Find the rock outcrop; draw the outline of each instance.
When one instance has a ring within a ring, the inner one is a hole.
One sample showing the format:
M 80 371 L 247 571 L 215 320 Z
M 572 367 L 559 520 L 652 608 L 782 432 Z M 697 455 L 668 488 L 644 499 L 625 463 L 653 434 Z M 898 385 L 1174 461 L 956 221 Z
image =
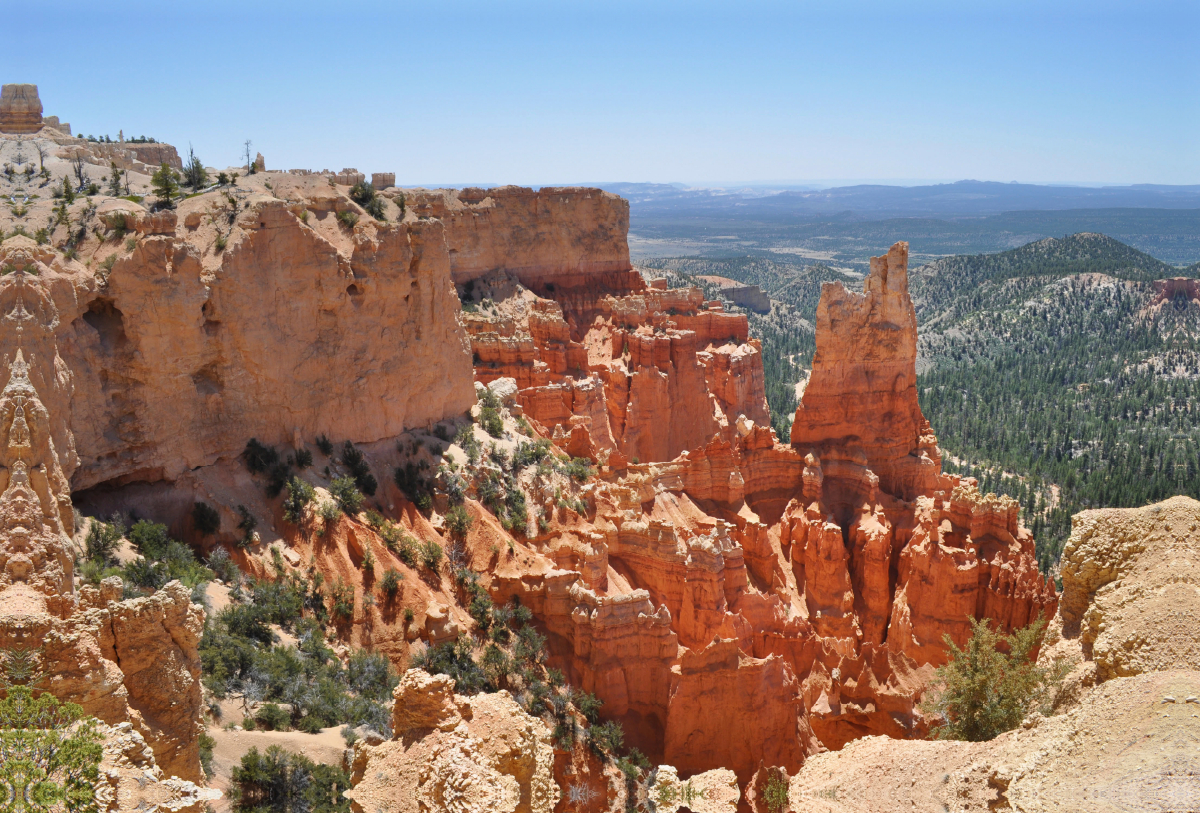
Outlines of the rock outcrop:
M 43 126 L 42 116 L 43 110 L 36 84 L 5 84 L 0 90 L 0 133 L 9 134 L 32 134 L 38 132 Z
M 351 763 L 353 789 L 346 792 L 356 813 L 383 811 L 389 813 L 439 811 L 458 813 L 551 813 L 562 795 L 553 775 L 554 753 L 546 726 L 523 711 L 506 691 L 465 697 L 454 694 L 454 681 L 444 676 L 431 676 L 419 670 L 408 670 L 395 690 L 394 739 L 377 745 L 356 744 Z
M 1065 657 L 1077 663 L 1054 715 L 1032 713 L 1020 727 L 989 742 L 904 742 L 873 736 L 850 743 L 839 752 L 813 756 L 790 781 L 790 799 L 795 807 L 827 813 L 906 809 L 1061 811 L 1185 810 L 1195 808 L 1195 740 L 1200 737 L 1197 699 L 1200 695 L 1200 607 L 1191 574 L 1200 548 L 1200 502 L 1181 496 L 1146 508 L 1093 510 L 1077 514 L 1063 562 L 1064 592 L 1041 653 L 1043 662 Z
M 43 688 L 61 699 L 79 703 L 85 711 L 110 724 L 130 723 L 151 747 L 161 770 L 185 780 L 200 781 L 198 730 L 200 699 L 198 646 L 203 625 L 203 609 L 191 603 L 189 592 L 176 581 L 151 597 L 119 602 L 122 590 L 119 577 L 77 594 L 72 576 L 74 551 L 66 529 L 73 528 L 70 492 L 55 449 L 52 418 L 32 382 L 23 348 L 18 345 L 11 360 L 9 381 L 0 395 L 0 483 L 0 568 L 0 649 L 37 649 Z M 24 265 L 6 278 L 5 286 L 18 288 L 17 306 L 7 314 L 20 325 L 24 320 Z
M 1047 644 L 1055 654 L 1067 654 L 1093 665 L 1096 681 L 1169 670 L 1200 671 L 1200 635 L 1196 634 L 1200 611 L 1200 539 L 1200 502 L 1182 495 L 1154 505 L 1136 509 L 1101 509 L 1085 511 L 1073 517 L 1072 534 L 1062 555 L 1061 570 L 1063 585 L 1059 616 L 1048 630 Z
M 698 289 L 664 291 L 647 287 L 638 276 L 619 296 L 591 291 L 571 282 L 550 283 L 543 299 L 521 286 L 519 278 L 495 273 L 471 281 L 462 293 L 471 300 L 495 303 L 489 308 L 470 306 L 463 319 L 471 339 L 477 379 L 486 382 L 502 377 L 514 378 L 519 388 L 517 399 L 525 414 L 555 436 L 587 431 L 580 447 L 620 469 L 628 460 L 664 461 L 707 442 L 715 433 L 731 439 L 739 417 L 763 423 L 768 421 L 760 344 L 750 339 L 745 315 L 725 313 L 719 303 L 706 303 Z

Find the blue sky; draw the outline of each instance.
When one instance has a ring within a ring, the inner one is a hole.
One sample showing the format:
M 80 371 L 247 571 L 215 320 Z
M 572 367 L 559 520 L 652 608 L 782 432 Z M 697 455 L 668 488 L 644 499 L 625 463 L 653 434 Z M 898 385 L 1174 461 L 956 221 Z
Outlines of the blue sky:
M 126 0 L 122 4 L 36 0 L 11 13 L 0 62 L 1 81 L 38 83 L 46 114 L 59 115 L 81 133 L 144 134 L 195 150 L 210 166 L 233 164 L 248 137 L 271 166 L 396 171 L 400 184 L 643 181 L 705 184 L 772 181 L 964 179 L 1035 182 L 1200 183 L 1200 3 L 1012 2 L 811 3 L 597 2 L 254 3 Z

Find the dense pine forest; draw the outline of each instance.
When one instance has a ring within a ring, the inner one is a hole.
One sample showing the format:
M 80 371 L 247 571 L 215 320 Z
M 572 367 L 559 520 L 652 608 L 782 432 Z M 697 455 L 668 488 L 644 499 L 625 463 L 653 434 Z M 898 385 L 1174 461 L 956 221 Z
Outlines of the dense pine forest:
M 1161 295 L 1152 282 L 1176 276 L 1200 276 L 1200 265 L 1179 270 L 1103 235 L 1083 234 L 1041 241 L 998 254 L 949 257 L 911 271 L 911 289 L 920 325 L 919 387 L 922 407 L 939 438 L 947 470 L 978 477 L 982 489 L 1016 496 L 1037 541 L 1039 564 L 1053 573 L 1070 532 L 1070 515 L 1086 508 L 1138 506 L 1180 493 L 1200 498 L 1200 306 L 1182 296 Z M 698 284 L 716 298 L 720 287 L 699 277 L 718 276 L 762 286 L 777 303 L 769 316 L 750 314 L 751 335 L 762 340 L 769 403 L 776 432 L 786 439 L 795 407 L 795 383 L 804 377 L 813 353 L 813 321 L 822 281 L 837 278 L 856 289 L 855 274 L 819 265 L 792 264 L 754 257 L 728 259 L 677 259 L 646 262 L 676 284 Z

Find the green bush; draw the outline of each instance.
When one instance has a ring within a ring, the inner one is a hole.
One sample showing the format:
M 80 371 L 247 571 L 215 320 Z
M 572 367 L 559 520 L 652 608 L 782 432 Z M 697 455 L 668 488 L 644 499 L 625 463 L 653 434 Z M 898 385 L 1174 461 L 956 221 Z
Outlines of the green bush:
M 614 756 L 623 748 L 624 740 L 623 728 L 619 722 L 612 721 L 592 725 L 589 731 L 590 742 L 596 750 L 605 755 Z
M 257 730 L 276 731 L 287 731 L 290 726 L 290 714 L 275 703 L 265 703 L 257 712 L 254 717 Z
M 359 217 L 356 213 L 349 211 L 344 211 L 337 214 L 338 221 L 348 228 L 353 229 L 359 221 Z
M 346 515 L 354 516 L 359 512 L 365 499 L 353 478 L 348 476 L 342 476 L 334 479 L 330 485 L 330 492 L 337 504 Z
M 340 580 L 331 590 L 331 614 L 335 621 L 345 623 L 353 620 L 355 603 L 353 588 Z
M 519 445 L 514 452 L 512 460 L 512 469 L 518 472 L 526 467 L 538 464 L 550 456 L 551 442 L 546 439 L 540 439 L 532 443 L 524 443 Z
M 463 505 L 457 505 L 449 509 L 445 517 L 445 526 L 455 540 L 461 540 L 465 539 L 473 523 L 473 519 L 466 510 Z
M 475 437 L 473 425 L 469 424 L 460 428 L 454 438 L 454 443 L 464 450 L 469 463 L 475 465 L 479 460 L 482 453 L 481 445 Z
M 1071 664 L 1061 660 L 1049 667 L 1039 667 L 1033 658 L 1047 625 L 1041 617 L 1034 623 L 1009 635 L 1002 634 L 991 627 L 988 620 L 971 619 L 972 633 L 964 648 L 960 649 L 947 634 L 942 636 L 949 654 L 948 664 L 938 669 L 934 684 L 922 705 L 922 710 L 944 721 L 931 732 L 937 738 L 977 742 L 989 740 L 1018 726 L 1028 713 L 1035 711 L 1048 713 L 1056 692 Z
M 292 524 L 297 525 L 302 523 L 305 510 L 315 499 L 315 490 L 313 486 L 300 478 L 293 476 L 288 481 L 285 498 L 283 504 L 283 512 L 285 520 Z
M 775 768 L 770 771 L 764 791 L 764 800 L 770 813 L 784 813 L 790 804 L 789 793 L 789 783 L 786 773 L 781 769 Z
M 342 461 L 349 469 L 357 487 L 364 495 L 373 496 L 376 492 L 378 483 L 371 471 L 364 455 L 352 442 L 346 441 L 343 448 Z
M 388 601 L 395 600 L 400 588 L 401 574 L 393 568 L 389 568 L 384 574 L 379 583 L 379 588 Z
M 302 448 L 295 452 L 292 458 L 292 462 L 297 469 L 303 470 L 312 466 L 313 462 L 313 455 L 310 449 Z
M 189 157 L 184 169 L 183 179 L 195 192 L 208 184 L 208 174 L 203 164 L 195 154 L 193 150 L 189 146 Z
M 178 194 L 180 176 L 164 162 L 151 178 L 151 186 L 159 201 L 159 205 L 164 208 L 173 208 L 173 198 Z
M 111 521 L 107 524 L 93 518 L 86 540 L 86 556 L 88 560 L 93 560 L 103 564 L 109 564 L 115 562 L 115 554 L 125 530 L 118 516 L 114 515 Z
M 429 540 L 422 545 L 420 551 L 421 561 L 424 567 L 435 573 L 438 571 L 444 554 L 443 549 L 440 544 L 433 540 Z
M 212 764 L 215 741 L 213 737 L 206 732 L 202 732 L 199 737 L 200 761 L 206 778 L 211 779 L 214 774 L 214 769 Z
M 373 186 L 365 180 L 350 188 L 350 198 L 363 207 L 366 212 L 376 219 L 381 221 L 386 219 L 383 199 L 377 193 Z
M 210 555 L 206 564 L 216 577 L 229 584 L 234 584 L 239 580 L 240 570 L 226 549 L 218 546 Z
M 193 524 L 196 530 L 202 535 L 207 536 L 215 534 L 220 530 L 220 516 L 216 509 L 206 503 L 197 501 L 193 505 Z
M 326 435 L 322 434 L 316 438 L 315 442 L 321 452 L 327 457 L 332 456 L 334 446 L 333 443 Z
M 590 460 L 585 458 L 575 457 L 568 462 L 560 466 L 560 471 L 564 474 L 574 479 L 578 482 L 582 483 L 595 475 L 595 470 Z

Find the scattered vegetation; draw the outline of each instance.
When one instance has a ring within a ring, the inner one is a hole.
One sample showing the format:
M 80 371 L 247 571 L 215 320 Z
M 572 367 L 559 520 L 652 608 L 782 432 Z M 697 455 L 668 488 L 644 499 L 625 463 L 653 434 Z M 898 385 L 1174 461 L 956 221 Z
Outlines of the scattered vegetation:
M 503 423 L 499 413 L 500 403 L 496 395 L 486 388 L 479 397 L 480 409 L 478 423 L 492 437 L 499 438 L 503 436 Z
M 254 581 L 249 601 L 230 605 L 208 621 L 200 646 L 203 682 L 216 697 L 239 696 L 246 702 L 273 702 L 288 714 L 287 720 L 276 718 L 274 724 L 311 732 L 336 725 L 367 725 L 383 733 L 390 733 L 388 703 L 397 680 L 384 655 L 355 650 L 343 665 L 327 645 L 322 626 L 329 618 L 353 614 L 353 592 L 344 584 L 335 585 L 326 597 L 319 572 L 310 571 L 308 581 L 295 574 L 272 581 Z M 296 635 L 297 646 L 282 646 L 271 629 L 272 623 Z

